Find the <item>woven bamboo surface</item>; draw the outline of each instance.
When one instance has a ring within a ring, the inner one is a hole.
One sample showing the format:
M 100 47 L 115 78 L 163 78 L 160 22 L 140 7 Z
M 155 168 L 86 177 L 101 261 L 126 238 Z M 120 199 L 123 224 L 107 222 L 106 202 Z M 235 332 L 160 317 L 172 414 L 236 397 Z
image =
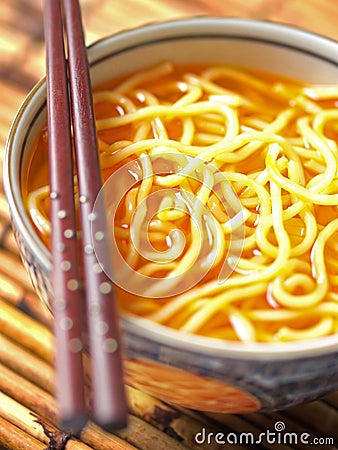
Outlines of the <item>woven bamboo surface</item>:
M 50 329 L 50 317 L 42 308 L 32 288 L 21 262 L 9 223 L 8 206 L 0 188 L 0 449 L 81 449 L 156 450 L 253 448 L 252 445 L 219 445 L 213 437 L 201 444 L 195 442 L 195 435 L 205 427 L 207 433 L 223 433 L 225 437 L 230 433 L 252 433 L 256 436 L 268 430 L 274 431 L 276 422 L 281 421 L 286 425 L 286 431 L 296 433 L 300 442 L 301 433 L 309 433 L 309 443 L 316 437 L 322 439 L 333 438 L 338 443 L 338 393 L 325 397 L 319 401 L 270 414 L 230 415 L 208 415 L 175 408 L 132 388 L 127 387 L 130 410 L 129 428 L 115 435 L 109 435 L 91 424 L 83 431 L 80 440 L 63 435 L 56 428 L 56 410 L 53 395 L 54 384 L 52 363 L 53 359 L 53 339 Z M 88 43 L 108 34 L 145 23 L 165 19 L 210 14 L 249 17 L 274 20 L 298 25 L 338 40 L 338 0 L 184 0 L 82 0 L 84 22 L 87 30 L 86 38 Z M 8 130 L 15 113 L 27 92 L 44 73 L 44 57 L 42 0 L 13 0 L 9 2 L 2 2 L 0 20 L 0 163 L 2 169 L 3 151 Z M 308 444 L 284 445 L 269 443 L 266 439 L 254 448 L 306 448 Z M 333 445 L 317 443 L 313 448 L 337 448 Z

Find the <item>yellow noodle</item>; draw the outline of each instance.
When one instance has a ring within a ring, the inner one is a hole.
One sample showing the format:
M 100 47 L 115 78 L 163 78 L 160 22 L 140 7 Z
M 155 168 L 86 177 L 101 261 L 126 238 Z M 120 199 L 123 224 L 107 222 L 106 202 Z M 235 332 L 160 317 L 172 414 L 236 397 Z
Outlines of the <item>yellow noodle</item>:
M 139 128 L 135 135 L 134 141 L 139 141 L 145 139 L 150 126 L 152 127 L 154 134 L 155 139 L 168 139 L 168 134 L 164 123 L 160 117 L 154 117 L 149 126 L 147 122 L 144 123 L 142 128 Z M 159 101 L 154 95 L 149 92 L 145 90 L 140 90 L 136 93 L 139 95 L 141 94 L 143 98 L 143 102 L 146 105 L 159 105 Z
M 250 320 L 241 313 L 238 309 L 234 308 L 230 308 L 229 315 L 229 320 L 233 327 L 237 335 L 239 340 L 243 342 L 253 342 L 257 340 L 256 331 L 254 326 Z
M 310 114 L 317 114 L 321 112 L 322 108 L 312 101 L 308 99 L 302 95 L 297 95 L 293 100 L 294 103 L 298 106 L 302 108 L 306 112 Z
M 128 113 L 124 115 L 110 118 L 100 119 L 96 121 L 98 131 L 118 127 L 146 119 L 157 117 L 163 117 L 170 119 L 178 116 L 183 117 L 187 116 L 203 114 L 207 112 L 216 112 L 224 117 L 226 128 L 225 140 L 234 137 L 238 132 L 238 124 L 236 116 L 233 111 L 228 106 L 221 104 L 217 104 L 207 101 L 203 101 L 195 104 L 178 107 L 173 106 L 155 105 L 147 106 L 135 112 Z
M 324 297 L 327 293 L 328 289 L 328 278 L 324 256 L 324 249 L 326 242 L 334 233 L 338 231 L 338 219 L 335 219 L 320 232 L 312 249 L 313 275 L 316 280 L 316 285 L 314 290 L 308 294 L 298 295 L 289 294 L 283 287 L 283 283 L 285 274 L 276 278 L 273 284 L 273 294 L 283 306 L 291 308 L 306 308 L 318 304 Z M 292 272 L 293 266 L 298 263 L 291 260 L 289 263 L 288 271 Z
M 336 174 L 337 170 L 337 161 L 331 149 L 328 145 L 326 141 L 311 128 L 309 124 L 309 118 L 302 118 L 297 121 L 298 128 L 300 132 L 306 139 L 311 145 L 314 148 L 321 154 L 326 165 L 326 169 L 325 173 L 319 175 L 311 179 L 307 186 L 310 189 L 316 192 L 320 192 L 324 191 L 330 185 L 334 178 Z
M 186 117 L 182 119 L 183 131 L 180 140 L 181 143 L 187 145 L 192 145 L 193 140 L 195 136 L 195 127 L 194 123 L 192 119 L 188 117 Z
M 336 85 L 314 85 L 312 86 L 308 86 L 302 89 L 303 93 L 313 100 L 326 99 L 338 98 L 338 89 Z
M 29 213 L 34 224 L 41 233 L 46 235 L 50 235 L 51 230 L 51 226 L 47 216 L 40 212 L 44 210 L 41 206 L 41 202 L 47 199 L 49 195 L 49 187 L 45 186 L 44 187 L 37 189 L 29 194 L 27 201 Z
M 295 194 L 301 199 L 305 201 L 309 201 L 315 204 L 330 205 L 338 205 L 338 194 L 327 195 L 318 193 L 316 191 L 316 185 L 311 190 L 297 184 L 291 181 L 282 175 L 277 168 L 276 163 L 277 158 L 280 151 L 278 144 L 272 144 L 269 149 L 266 161 L 267 168 L 272 180 L 278 184 L 284 189 Z M 328 178 L 333 174 L 329 173 Z M 327 169 L 332 172 L 331 168 Z M 335 163 L 333 167 L 337 166 Z M 324 182 L 326 185 L 326 180 Z
M 174 68 L 172 63 L 168 62 L 164 62 L 148 69 L 145 69 L 137 73 L 118 85 L 114 90 L 119 93 L 123 93 L 133 89 L 138 86 L 144 82 L 147 82 L 155 80 L 163 76 L 173 72 Z
M 137 203 L 139 204 L 144 200 L 146 199 L 150 192 L 152 187 L 154 176 L 151 162 L 149 156 L 145 153 L 143 154 L 142 154 L 139 160 L 141 164 L 143 173 L 141 184 L 138 192 Z
M 283 327 L 273 336 L 273 340 L 282 341 L 288 341 L 308 339 L 312 339 L 320 337 L 325 336 L 331 333 L 333 326 L 333 319 L 330 317 L 324 317 L 320 319 L 319 323 L 312 327 L 306 328 L 302 330 L 293 329 L 289 327 Z
M 309 309 L 305 311 L 301 310 L 296 310 L 280 309 L 276 310 L 266 309 L 246 311 L 245 315 L 246 314 L 251 320 L 256 321 L 269 322 L 273 321 L 275 322 L 288 321 L 301 318 L 305 315 L 314 316 L 320 316 L 329 314 L 334 316 L 338 316 L 338 304 L 331 302 L 326 302 L 321 304 L 314 308 Z
M 203 324 L 207 322 L 210 317 L 214 315 L 217 311 L 221 310 L 223 311 L 230 304 L 242 298 L 245 298 L 252 295 L 263 293 L 266 289 L 266 283 L 258 283 L 253 287 L 247 287 L 239 288 L 227 291 L 226 294 L 222 294 L 213 298 L 209 298 L 203 305 L 186 323 L 182 328 L 183 331 L 190 332 L 196 332 Z M 168 315 L 165 319 L 168 320 Z M 173 314 L 172 310 L 170 314 Z
M 178 83 L 178 86 L 183 93 L 184 91 L 184 95 L 178 100 L 173 104 L 173 106 L 178 107 L 188 105 L 196 102 L 199 100 L 203 93 L 202 89 L 201 89 L 197 86 L 193 86 L 190 84 L 182 83 Z
M 93 98 L 94 104 L 101 102 L 110 103 L 121 106 L 127 113 L 131 113 L 136 111 L 136 107 L 133 101 L 131 100 L 127 97 L 117 93 L 110 91 L 101 91 L 93 94 Z
M 220 100 L 230 106 L 239 106 L 243 103 L 248 102 L 245 100 L 243 101 L 242 97 L 237 95 L 230 91 L 221 87 L 218 85 L 209 81 L 202 77 L 197 76 L 193 74 L 187 74 L 182 78 L 189 84 L 193 86 L 197 86 L 203 89 L 206 93 L 215 95 L 210 96 L 210 100 Z
M 267 83 L 256 77 L 244 71 L 239 72 L 234 68 L 221 66 L 217 66 L 205 70 L 201 75 L 208 80 L 208 81 L 223 77 L 229 78 L 241 83 L 246 87 L 249 87 L 266 95 L 275 97 L 276 95 L 274 91 L 270 89 Z

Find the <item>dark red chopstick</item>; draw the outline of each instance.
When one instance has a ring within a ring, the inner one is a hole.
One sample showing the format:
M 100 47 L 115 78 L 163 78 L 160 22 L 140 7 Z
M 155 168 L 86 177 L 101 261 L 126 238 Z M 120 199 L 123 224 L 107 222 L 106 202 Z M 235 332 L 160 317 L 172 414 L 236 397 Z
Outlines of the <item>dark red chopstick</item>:
M 81 20 L 81 13 L 78 0 L 64 0 L 65 19 L 68 43 L 70 89 L 72 102 L 73 123 L 78 177 L 85 276 L 87 311 L 87 319 L 89 331 L 89 342 L 92 366 L 93 406 L 93 418 L 106 429 L 114 429 L 123 427 L 126 423 L 127 410 L 122 373 L 121 354 L 117 315 L 112 283 L 105 273 L 111 273 L 111 266 L 110 249 L 105 210 L 101 195 L 98 197 L 102 184 L 91 88 L 86 51 Z M 99 265 L 93 248 L 92 235 L 101 237 L 95 244 L 106 251 L 104 264 L 106 272 L 97 270 Z M 91 214 L 95 206 L 95 217 Z
M 61 14 L 59 2 L 54 0 L 46 0 L 45 9 L 45 25 L 47 60 L 47 89 L 50 193 L 50 216 L 52 225 L 51 246 L 53 261 L 52 283 L 54 295 L 53 307 L 54 319 L 54 331 L 56 342 L 56 395 L 58 400 L 61 423 L 63 428 L 79 432 L 87 420 L 83 378 L 82 346 L 83 320 L 83 299 L 79 289 L 80 283 L 79 275 L 78 246 L 76 239 L 76 225 L 73 178 L 72 148 L 68 94 L 68 85 L 64 52 Z
M 112 282 L 100 268 L 103 261 L 97 260 L 93 247 L 93 236 L 99 236 L 98 246 L 105 251 L 104 268 L 110 274 L 111 261 L 108 231 L 106 221 L 105 209 L 102 198 L 98 195 L 102 185 L 88 63 L 83 33 L 80 7 L 77 0 L 64 0 L 63 4 L 68 50 L 69 87 L 71 102 L 71 111 L 79 194 L 82 238 L 82 262 L 84 270 L 84 278 L 89 348 L 91 360 L 91 372 L 93 397 L 91 414 L 94 421 L 108 431 L 113 431 L 126 425 L 127 410 L 123 379 L 118 318 L 114 297 Z M 67 145 L 63 141 L 66 128 L 70 128 L 69 106 L 64 100 L 63 110 L 59 110 L 60 96 L 67 97 L 68 90 L 64 83 L 65 64 L 61 18 L 60 13 L 60 0 L 46 0 L 46 20 L 47 62 L 49 124 L 50 130 L 54 128 L 55 138 L 50 140 L 51 180 L 59 179 L 51 188 L 52 196 L 52 230 L 54 278 L 54 287 L 58 289 L 55 283 L 62 284 L 62 297 L 66 306 L 58 309 L 58 297 L 55 295 L 54 310 L 57 323 L 55 329 L 57 349 L 58 396 L 62 423 L 75 428 L 79 419 L 85 417 L 83 369 L 79 365 L 80 352 L 74 352 L 71 343 L 73 338 L 81 340 L 82 313 L 80 296 L 73 301 L 73 295 L 79 294 L 79 277 L 67 278 L 69 271 L 65 271 L 65 256 L 71 244 L 76 246 L 76 228 L 64 227 L 64 218 L 60 218 L 60 210 L 68 212 L 63 202 L 74 196 L 70 186 L 73 178 L 71 164 L 65 166 L 63 153 L 67 153 L 67 160 L 72 158 L 67 136 Z M 69 257 L 70 266 L 79 266 L 75 250 Z M 67 330 L 59 324 L 64 322 L 70 324 L 70 320 L 74 326 Z M 65 396 L 63 390 L 75 398 L 70 403 Z M 65 369 L 62 364 L 68 359 L 70 363 Z M 69 333 L 78 331 L 76 337 Z

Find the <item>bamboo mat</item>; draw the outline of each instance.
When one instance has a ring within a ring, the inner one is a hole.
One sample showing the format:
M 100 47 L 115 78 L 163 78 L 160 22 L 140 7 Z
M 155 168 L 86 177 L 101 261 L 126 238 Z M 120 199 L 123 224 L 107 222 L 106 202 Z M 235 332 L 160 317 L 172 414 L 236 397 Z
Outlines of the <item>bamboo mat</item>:
M 83 432 L 80 440 L 64 435 L 56 428 L 57 416 L 53 395 L 54 377 L 52 365 L 53 357 L 53 339 L 50 329 L 50 317 L 42 307 L 33 291 L 20 259 L 9 221 L 8 206 L 0 187 L 0 449 L 99 450 L 113 449 L 122 450 L 143 450 L 226 449 L 267 448 L 304 449 L 311 444 L 281 445 L 264 440 L 260 445 L 238 444 L 217 444 L 215 437 L 218 432 L 235 439 L 242 433 L 252 433 L 257 437 L 260 432 L 275 431 L 276 422 L 284 422 L 286 432 L 297 434 L 298 442 L 302 433 L 308 433 L 309 443 L 319 437 L 318 444 L 311 447 L 325 449 L 336 448 L 328 439 L 338 442 L 338 392 L 316 402 L 269 414 L 227 415 L 205 414 L 175 408 L 127 386 L 130 414 L 128 428 L 114 435 L 109 435 L 91 423 Z M 105 35 L 152 21 L 205 14 L 237 16 L 276 20 L 300 26 L 338 39 L 338 0 L 291 0 L 283 2 L 278 0 L 184 0 L 122 0 L 82 0 L 82 5 L 88 43 Z M 10 124 L 22 100 L 29 90 L 44 73 L 44 60 L 42 0 L 13 0 L 1 4 L 0 32 L 0 167 L 2 175 L 3 148 Z M 200 433 L 206 429 L 206 437 L 203 444 Z M 208 442 L 207 435 L 213 433 Z

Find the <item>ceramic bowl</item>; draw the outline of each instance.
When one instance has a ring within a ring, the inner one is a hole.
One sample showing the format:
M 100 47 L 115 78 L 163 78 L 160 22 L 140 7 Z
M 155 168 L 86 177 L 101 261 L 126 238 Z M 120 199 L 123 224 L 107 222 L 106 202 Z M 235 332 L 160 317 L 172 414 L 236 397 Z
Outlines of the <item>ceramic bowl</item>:
M 276 410 L 317 398 L 338 388 L 338 335 L 304 342 L 276 344 L 246 344 L 222 341 L 183 334 L 146 320 L 123 316 L 121 321 L 124 332 L 125 352 L 125 366 L 127 382 L 170 403 L 199 410 L 229 413 Z M 111 78 L 166 59 L 180 63 L 213 62 L 224 62 L 277 73 L 306 81 L 322 83 L 336 83 L 338 78 L 338 43 L 296 28 L 274 23 L 232 18 L 212 18 L 202 17 L 148 25 L 101 39 L 89 48 L 92 82 L 94 86 Z M 32 144 L 46 118 L 46 102 L 45 81 L 41 80 L 24 101 L 13 123 L 6 148 L 4 182 L 14 229 L 24 264 L 41 299 L 48 305 L 53 294 L 50 286 L 51 256 L 34 231 L 24 207 L 21 192 L 25 164 Z

